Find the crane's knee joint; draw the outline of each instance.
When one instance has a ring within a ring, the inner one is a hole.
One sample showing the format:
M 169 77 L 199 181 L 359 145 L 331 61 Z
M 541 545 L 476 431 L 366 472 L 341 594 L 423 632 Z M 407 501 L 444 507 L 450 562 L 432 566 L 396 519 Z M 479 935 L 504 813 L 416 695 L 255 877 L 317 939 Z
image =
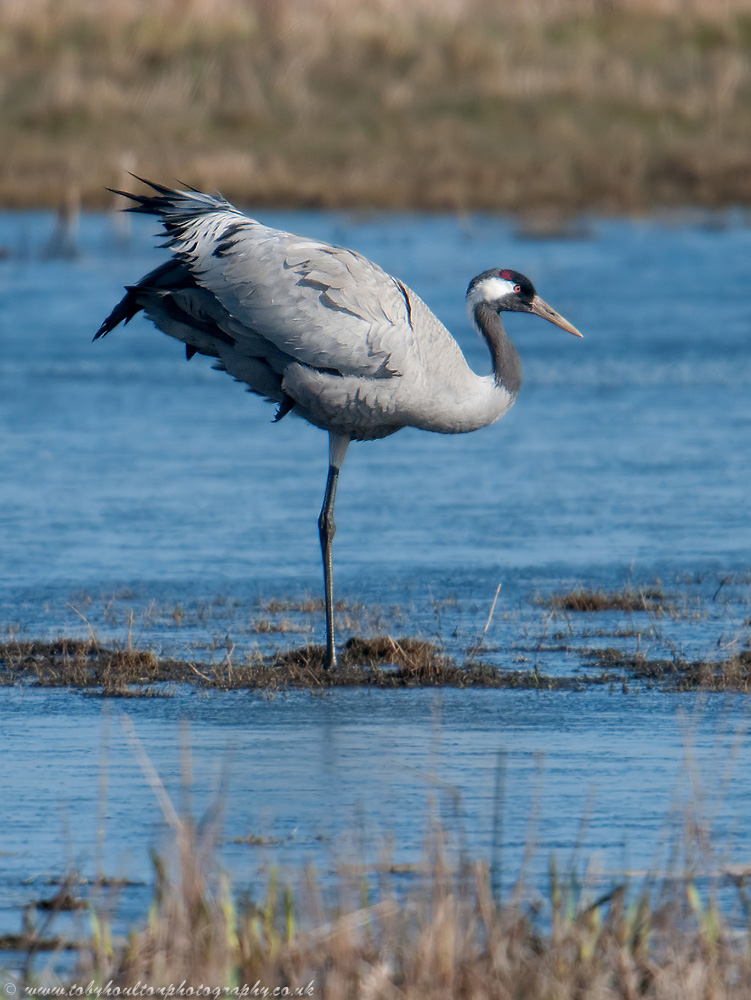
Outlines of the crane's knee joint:
M 336 525 L 333 516 L 330 512 L 326 513 L 322 512 L 319 517 L 318 521 L 319 533 L 322 543 L 327 543 L 333 540 L 336 530 Z

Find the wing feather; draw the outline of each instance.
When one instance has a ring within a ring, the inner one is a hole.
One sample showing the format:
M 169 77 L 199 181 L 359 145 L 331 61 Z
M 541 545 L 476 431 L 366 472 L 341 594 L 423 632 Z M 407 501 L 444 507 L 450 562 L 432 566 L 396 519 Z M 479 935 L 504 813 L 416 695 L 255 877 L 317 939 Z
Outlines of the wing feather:
M 380 268 L 355 252 L 266 227 L 221 203 L 215 210 L 191 214 L 179 225 L 173 217 L 165 221 L 171 249 L 193 275 L 199 287 L 208 290 L 232 318 L 239 353 L 247 347 L 255 352 L 259 337 L 290 358 L 310 366 L 348 374 L 383 378 L 398 375 L 410 352 L 416 350 L 408 299 L 403 286 Z
M 155 194 L 127 195 L 136 203 L 130 210 L 159 216 L 166 232 L 165 246 L 173 250 L 171 259 L 130 287 L 96 333 L 102 336 L 143 309 L 160 329 L 185 343 L 188 358 L 198 351 L 216 358 L 216 366 L 278 404 L 277 420 L 293 409 L 316 425 L 351 438 L 368 439 L 387 435 L 408 424 L 448 432 L 460 428 L 445 417 L 477 389 L 478 377 L 469 369 L 455 340 L 414 291 L 356 252 L 270 228 L 246 216 L 220 197 L 152 185 Z M 465 430 L 475 426 L 468 417 Z

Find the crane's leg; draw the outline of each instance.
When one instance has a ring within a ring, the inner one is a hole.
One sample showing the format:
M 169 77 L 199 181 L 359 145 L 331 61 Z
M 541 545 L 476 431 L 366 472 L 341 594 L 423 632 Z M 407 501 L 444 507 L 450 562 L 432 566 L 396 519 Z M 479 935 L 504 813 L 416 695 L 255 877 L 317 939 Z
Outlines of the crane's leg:
M 326 487 L 318 523 L 323 563 L 326 618 L 326 656 L 324 666 L 326 670 L 336 666 L 336 657 L 334 627 L 333 575 L 332 544 L 336 529 L 334 518 L 334 506 L 339 473 L 350 439 L 330 433 L 329 466 Z
M 325 669 L 336 667 L 336 657 L 334 633 L 333 574 L 332 551 L 332 544 L 336 529 L 334 518 L 334 505 L 339 469 L 330 464 L 323 504 L 319 518 L 319 532 L 323 561 L 326 619 L 326 656 L 324 664 Z

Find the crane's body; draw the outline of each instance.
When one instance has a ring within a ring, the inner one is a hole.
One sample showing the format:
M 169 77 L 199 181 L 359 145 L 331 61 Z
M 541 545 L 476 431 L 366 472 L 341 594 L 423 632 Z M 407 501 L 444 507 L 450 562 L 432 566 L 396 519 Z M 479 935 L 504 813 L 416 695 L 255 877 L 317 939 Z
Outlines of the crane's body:
M 160 216 L 173 257 L 131 286 L 98 331 L 95 340 L 143 310 L 159 329 L 184 343 L 188 359 L 198 352 L 214 358 L 216 366 L 278 406 L 276 420 L 291 412 L 330 433 L 329 474 L 319 524 L 324 565 L 327 620 L 327 667 L 335 663 L 331 545 L 334 533 L 333 510 L 338 474 L 350 441 L 383 438 L 406 426 L 442 433 L 465 433 L 495 422 L 512 406 L 522 381 L 519 356 L 502 328 L 500 309 L 534 312 L 578 335 L 578 331 L 538 298 L 529 280 L 514 271 L 492 269 L 474 279 L 467 293 L 469 311 L 492 352 L 493 374 L 481 377 L 470 368 L 453 336 L 411 289 L 356 252 L 273 229 L 247 217 L 222 198 L 150 184 L 156 195 L 126 195 L 137 203 L 130 210 Z

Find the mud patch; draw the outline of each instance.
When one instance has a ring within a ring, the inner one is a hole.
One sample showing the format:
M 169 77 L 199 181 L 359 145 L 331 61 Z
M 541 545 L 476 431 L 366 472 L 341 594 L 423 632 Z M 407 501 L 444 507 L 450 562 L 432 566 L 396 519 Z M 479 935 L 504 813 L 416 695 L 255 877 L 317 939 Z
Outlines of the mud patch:
M 80 945 L 75 942 L 65 941 L 58 937 L 43 938 L 37 937 L 32 933 L 24 933 L 20 934 L 10 933 L 8 934 L 0 935 L 0 952 L 10 952 L 22 954 L 40 951 L 58 951 L 62 950 L 75 951 L 79 950 Z
M 71 912 L 88 908 L 88 903 L 84 900 L 66 891 L 61 891 L 52 897 L 38 900 L 35 905 L 38 910 L 56 912 Z

